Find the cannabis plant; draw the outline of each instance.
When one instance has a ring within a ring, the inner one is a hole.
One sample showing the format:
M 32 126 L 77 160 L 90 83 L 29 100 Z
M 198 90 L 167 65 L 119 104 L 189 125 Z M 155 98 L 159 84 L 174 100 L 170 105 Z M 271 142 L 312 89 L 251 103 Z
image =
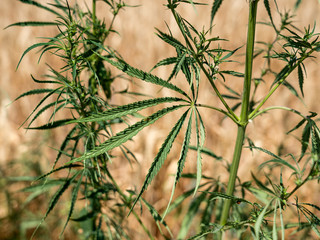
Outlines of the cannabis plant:
M 40 48 L 40 59 L 43 54 L 55 55 L 65 63 L 59 70 L 49 66 L 51 74 L 46 75 L 44 80 L 39 80 L 32 76 L 33 81 L 55 87 L 31 90 L 21 95 L 16 99 L 35 94 L 45 94 L 28 118 L 28 129 L 42 130 L 63 127 L 68 132 L 58 151 L 56 159 L 51 171 L 39 177 L 29 189 L 34 191 L 44 186 L 61 186 L 53 196 L 43 219 L 52 211 L 63 194 L 70 188 L 70 206 L 62 232 L 70 221 L 91 222 L 85 231 L 87 239 L 122 239 L 132 237 L 121 224 L 127 214 L 133 214 L 150 239 L 154 239 L 151 232 L 146 228 L 136 211 L 138 206 L 145 207 L 150 211 L 163 237 L 167 239 L 229 239 L 233 237 L 240 239 L 284 239 L 289 229 L 304 230 L 304 236 L 311 234 L 320 237 L 320 219 L 314 211 L 320 210 L 315 204 L 300 202 L 295 193 L 309 181 L 320 180 L 320 133 L 315 112 L 305 115 L 298 110 L 283 106 L 265 106 L 269 99 L 282 87 L 287 88 L 301 100 L 304 95 L 304 85 L 307 69 L 306 60 L 314 57 L 320 50 L 320 42 L 314 26 L 310 25 L 301 31 L 293 23 L 294 11 L 299 8 L 303 1 L 296 1 L 292 11 L 283 12 L 278 6 L 276 0 L 270 5 L 268 0 L 247 0 L 249 14 L 243 73 L 230 68 L 235 57 L 242 47 L 227 49 L 222 45 L 226 39 L 214 36 L 214 17 L 224 1 L 220 0 L 195 2 L 191 0 L 167 0 L 165 6 L 171 13 L 180 32 L 180 36 L 174 36 L 170 30 L 156 29 L 158 37 L 176 51 L 174 55 L 161 60 L 149 71 L 143 71 L 127 63 L 112 46 L 106 45 L 105 40 L 117 31 L 113 28 L 114 20 L 120 10 L 128 5 L 122 0 L 102 0 L 111 10 L 112 20 L 106 23 L 96 17 L 96 1 L 92 0 L 92 7 L 84 10 L 76 4 L 72 7 L 66 2 L 58 0 L 47 6 L 34 1 L 19 0 L 55 14 L 58 19 L 54 22 L 20 22 L 12 25 L 21 26 L 57 26 L 58 34 L 28 48 L 21 57 L 36 48 Z M 142 130 L 166 115 L 180 112 L 180 114 L 165 138 L 152 163 L 139 191 L 125 191 L 119 187 L 108 167 L 116 147 L 130 162 L 134 155 L 124 144 L 135 137 Z M 288 134 L 301 129 L 301 153 L 277 154 L 257 146 L 246 133 L 247 126 L 266 113 L 272 114 L 276 108 L 297 115 L 300 119 Z M 205 147 L 206 129 L 213 126 L 206 126 L 201 109 L 213 111 L 232 121 L 238 130 L 231 163 L 214 153 L 215 146 Z M 175 96 L 145 98 L 131 103 L 117 106 L 109 102 L 113 95 L 112 85 L 118 76 L 112 73 L 116 69 L 133 80 L 150 83 L 171 91 Z M 143 198 L 144 193 L 160 171 L 173 145 L 180 143 L 180 154 L 176 159 L 177 167 L 170 197 L 166 208 L 162 213 Z M 271 158 L 259 166 L 262 172 L 266 167 L 265 176 L 258 177 L 252 172 L 252 181 L 243 182 L 237 177 L 242 151 L 244 147 L 267 154 Z M 198 29 L 179 13 L 183 5 L 191 5 L 195 8 L 210 8 L 209 27 Z M 266 25 L 274 32 L 273 42 L 255 41 L 258 4 L 265 8 L 269 19 L 258 23 Z M 217 164 L 224 164 L 229 172 L 228 183 L 221 182 L 220 176 L 203 176 L 202 165 L 205 156 L 215 159 Z M 173 211 L 181 208 L 190 196 L 191 201 L 177 233 L 172 233 L 165 220 Z M 174 196 L 177 184 L 183 178 L 194 179 L 195 186 L 175 199 Z M 200 87 L 208 82 L 219 102 L 200 100 Z M 195 151 L 196 170 L 192 173 L 184 174 L 183 170 L 190 152 Z M 43 112 L 52 109 L 52 114 L 47 124 L 36 127 L 31 125 Z M 153 69 L 170 66 L 171 70 L 165 79 L 153 74 Z M 263 62 L 260 76 L 254 77 L 253 63 L 261 57 Z M 281 176 L 284 170 L 290 170 L 295 185 L 289 189 L 289 182 Z M 296 220 L 286 218 L 286 212 L 292 208 L 296 208 Z M 73 212 L 83 200 L 88 204 L 78 214 Z M 53 177 L 56 172 L 65 172 L 65 176 L 58 181 Z M 148 116 L 139 113 L 145 109 L 154 109 L 158 109 Z M 236 89 L 235 78 L 243 80 L 242 89 Z M 115 126 L 120 123 L 127 123 L 126 129 L 118 131 Z M 57 112 L 68 112 L 63 119 L 56 119 Z M 281 19 L 275 22 L 272 7 Z M 260 90 L 266 84 L 270 87 L 262 95 Z M 178 134 L 183 137 L 182 143 L 177 141 Z M 279 168 L 279 173 L 276 177 L 273 170 Z M 190 230 L 193 223 L 193 234 Z M 290 82 L 296 80 L 297 84 Z
M 20 1 L 23 3 L 32 5 L 50 12 L 56 16 L 56 20 L 52 22 L 38 21 L 19 22 L 9 26 L 56 26 L 58 31 L 57 35 L 53 37 L 43 38 L 47 41 L 32 45 L 22 55 L 20 62 L 26 54 L 33 49 L 40 48 L 40 60 L 43 54 L 48 53 L 59 58 L 64 65 L 59 69 L 49 66 L 50 74 L 45 75 L 45 80 L 36 79 L 32 74 L 32 80 L 44 86 L 51 86 L 51 88 L 41 88 L 28 91 L 19 96 L 16 100 L 28 96 L 38 94 L 45 94 L 25 122 L 29 120 L 27 129 L 51 129 L 63 126 L 73 119 L 83 119 L 106 111 L 115 107 L 109 100 L 113 96 L 111 85 L 115 79 L 121 77 L 112 73 L 109 67 L 104 66 L 104 60 L 97 54 L 102 52 L 98 46 L 104 43 L 109 36 L 117 33 L 113 27 L 115 19 L 120 11 L 127 6 L 124 2 L 120 1 L 103 1 L 111 11 L 111 21 L 106 23 L 96 17 L 96 1 L 92 1 L 92 7 L 85 10 L 76 3 L 72 8 L 66 1 L 57 1 L 47 6 L 34 1 Z M 126 213 L 124 209 L 130 206 L 131 194 L 125 195 L 116 183 L 108 169 L 108 162 L 115 157 L 110 151 L 78 163 L 68 163 L 73 159 L 79 156 L 92 151 L 101 143 L 113 135 L 112 126 L 117 124 L 126 122 L 126 116 L 120 116 L 109 120 L 102 120 L 98 122 L 84 122 L 65 128 L 66 134 L 65 138 L 58 149 L 57 156 L 50 172 L 34 179 L 34 184 L 23 190 L 36 193 L 31 196 L 34 198 L 55 186 L 60 186 L 52 197 L 48 208 L 41 222 L 45 220 L 65 192 L 71 192 L 69 211 L 62 229 L 61 235 L 69 221 L 79 222 L 85 233 L 84 238 L 103 239 L 105 235 L 111 238 L 121 239 L 128 238 L 125 227 L 122 223 L 125 219 Z M 41 114 L 52 109 L 48 122 L 45 126 L 37 127 L 30 126 Z M 134 160 L 134 156 L 127 147 L 121 144 L 120 149 L 126 158 L 130 161 Z M 57 120 L 56 115 L 62 112 L 72 118 Z M 62 178 L 56 179 L 50 177 L 55 173 L 65 171 Z M 83 209 L 78 209 L 78 213 L 73 214 L 77 202 Z M 139 223 L 144 227 L 138 215 L 134 212 Z M 118 56 L 114 50 L 113 55 Z M 145 229 L 149 235 L 149 231 Z

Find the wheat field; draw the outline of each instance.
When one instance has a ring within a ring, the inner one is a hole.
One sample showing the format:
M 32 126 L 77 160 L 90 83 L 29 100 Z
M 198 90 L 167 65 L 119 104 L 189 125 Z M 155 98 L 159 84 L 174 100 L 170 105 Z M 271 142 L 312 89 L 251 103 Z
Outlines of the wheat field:
M 37 103 L 37 97 L 28 98 L 12 103 L 15 98 L 25 91 L 30 90 L 35 86 L 29 74 L 40 77 L 48 71 L 45 64 L 60 65 L 47 54 L 38 64 L 38 54 L 34 50 L 26 56 L 17 71 L 16 66 L 24 50 L 44 36 L 51 36 L 57 31 L 54 27 L 46 29 L 26 27 L 3 28 L 17 21 L 53 19 L 51 15 L 18 1 L 3 0 L 0 9 L 0 131 L 0 240 L 25 239 L 20 236 L 29 236 L 48 205 L 46 198 L 37 199 L 37 205 L 22 206 L 27 195 L 17 192 L 24 185 L 20 183 L 8 183 L 7 178 L 42 174 L 49 170 L 55 157 L 54 144 L 63 139 L 63 131 L 48 132 L 26 131 L 21 125 Z M 110 38 L 109 43 L 116 49 L 128 63 L 138 68 L 148 71 L 160 60 L 173 54 L 175 50 L 162 43 L 155 33 L 155 27 L 165 31 L 167 23 L 173 34 L 178 36 L 179 32 L 172 17 L 163 5 L 167 1 L 161 0 L 128 0 L 129 5 L 141 5 L 121 12 L 115 26 L 119 33 Z M 130 145 L 139 162 L 131 167 L 124 159 L 114 160 L 111 167 L 115 177 L 124 189 L 139 188 L 142 184 L 152 161 L 176 117 L 172 116 L 161 120 L 138 135 Z M 283 152 L 299 153 L 297 140 L 293 136 L 287 137 L 285 133 L 297 123 L 298 119 L 294 115 L 279 111 L 256 119 L 248 128 L 248 135 L 252 137 L 256 145 L 277 152 L 280 144 Z M 231 40 L 224 45 L 232 50 L 244 44 L 246 39 L 246 25 L 248 14 L 248 0 L 225 0 L 214 21 L 212 35 Z M 304 104 L 283 87 L 269 100 L 268 105 L 282 105 L 296 108 L 303 113 L 310 111 L 320 112 L 320 86 L 319 82 L 320 64 L 318 57 L 306 64 L 308 73 L 305 83 L 305 93 Z M 207 136 L 205 146 L 212 149 L 216 154 L 231 161 L 235 137 L 236 127 L 233 123 L 214 112 L 204 112 Z M 164 210 L 169 199 L 176 165 L 178 150 L 174 148 L 159 175 L 149 187 L 144 196 L 160 212 Z M 297 12 L 295 25 L 301 28 L 315 22 L 320 22 L 320 5 L 317 0 L 303 0 L 303 6 Z M 253 154 L 245 148 L 238 175 L 243 181 L 250 180 L 250 171 L 257 172 L 257 166 L 267 159 L 261 152 Z M 198 27 L 209 26 L 210 6 L 200 6 L 196 11 L 191 7 L 181 9 L 181 14 Z M 320 187 L 315 183 L 304 188 L 298 193 L 301 201 L 307 201 L 320 205 Z M 221 174 L 221 180 L 227 180 L 228 176 L 226 170 L 211 160 L 203 158 L 203 175 L 209 175 Z M 211 102 L 217 100 L 205 82 L 200 91 L 201 102 Z M 258 24 L 256 40 L 272 40 L 270 28 Z M 58 231 L 56 226 L 63 209 L 53 214 L 48 220 L 52 239 L 57 239 L 53 232 Z M 139 92 L 139 88 L 153 95 L 170 94 L 162 92 L 158 93 L 158 88 L 140 83 L 136 86 L 129 86 Z M 147 226 L 159 237 L 158 229 L 148 220 L 150 217 L 145 210 L 143 214 Z M 279 9 L 290 9 L 296 1 L 292 0 L 278 1 Z M 243 71 L 243 59 L 244 47 L 236 58 L 240 63 L 234 65 L 235 70 Z M 268 20 L 262 1 L 258 10 L 258 21 Z M 196 164 L 191 155 L 186 164 L 185 173 L 194 171 Z M 177 185 L 177 194 L 190 189 L 190 182 L 182 182 Z M 168 217 L 167 222 L 175 234 L 178 228 L 174 226 L 177 219 Z M 168 76 L 169 69 L 161 68 L 153 72 L 161 76 Z M 35 125 L 45 124 L 48 115 L 44 114 L 35 123 Z M 100 7 L 99 16 L 108 20 L 108 11 Z M 125 88 L 126 84 L 114 82 L 113 89 L 118 90 Z M 121 99 L 116 96 L 111 100 L 118 103 L 133 101 L 133 99 Z M 72 239 L 72 231 L 67 229 L 65 239 Z M 258 60 L 253 75 L 258 75 L 260 69 Z M 237 89 L 241 87 L 241 82 L 231 79 Z M 296 87 L 297 73 L 290 78 Z M 135 232 L 136 239 L 143 239 L 142 233 Z M 134 221 L 129 217 L 129 222 L 134 229 Z M 320 23 L 315 30 L 320 33 Z M 289 173 L 284 172 L 284 176 L 289 179 Z M 30 225 L 25 224 L 29 217 Z

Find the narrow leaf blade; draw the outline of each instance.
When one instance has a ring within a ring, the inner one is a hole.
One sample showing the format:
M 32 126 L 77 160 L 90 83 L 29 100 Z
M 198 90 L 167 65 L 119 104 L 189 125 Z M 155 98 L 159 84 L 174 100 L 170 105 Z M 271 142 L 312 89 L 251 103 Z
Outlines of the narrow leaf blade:
M 131 66 L 127 63 L 122 60 L 116 61 L 114 61 L 109 58 L 96 54 L 98 55 L 106 61 L 123 72 L 132 77 L 134 77 L 142 80 L 146 82 L 148 82 L 167 88 L 175 91 L 185 96 L 189 99 L 190 99 L 188 95 L 183 90 L 172 84 L 156 76 L 151 74 L 135 68 Z
M 270 204 L 272 203 L 273 199 L 269 201 L 268 204 L 267 204 L 259 215 L 257 219 L 254 227 L 255 233 L 255 239 L 261 239 L 259 238 L 259 234 L 260 232 L 261 226 L 263 223 L 264 217 Z
M 25 21 L 23 22 L 19 22 L 8 25 L 5 29 L 11 27 L 16 26 L 20 27 L 31 26 L 53 26 L 62 25 L 57 22 L 53 22 L 39 21 Z
M 133 208 L 141 196 L 153 179 L 156 176 L 164 162 L 167 156 L 171 149 L 172 145 L 180 130 L 186 118 L 187 114 L 189 110 L 188 109 L 181 117 L 174 126 L 168 135 L 161 147 L 152 164 L 149 170 L 142 187 L 135 201 L 132 206 L 131 210 L 129 211 L 131 212 Z
M 166 98 L 158 98 L 140 101 L 132 103 L 127 105 L 123 105 L 115 108 L 113 108 L 104 112 L 95 114 L 91 114 L 91 116 L 84 118 L 82 118 L 71 121 L 73 123 L 90 122 L 105 121 L 114 119 L 122 117 L 139 111 L 143 109 L 164 103 L 177 102 L 186 101 L 180 98 L 168 97 L 164 97 Z
M 136 123 L 113 136 L 106 141 L 90 151 L 84 154 L 83 156 L 73 159 L 67 163 L 65 164 L 70 164 L 76 162 L 82 161 L 86 159 L 96 157 L 107 152 L 112 149 L 117 147 L 124 143 L 133 137 L 144 128 L 155 122 L 157 120 L 167 114 L 180 108 L 184 107 L 184 105 L 178 105 L 170 107 L 161 110 L 142 120 Z
M 184 139 L 182 146 L 180 156 L 177 165 L 178 165 L 174 183 L 169 201 L 166 209 L 162 217 L 162 219 L 164 219 L 169 210 L 170 204 L 173 198 L 175 190 L 175 188 L 181 176 L 184 166 L 188 151 L 189 147 L 190 137 L 191 139 L 192 120 L 192 111 L 191 113 L 188 124 Z
M 298 66 L 298 73 L 299 85 L 302 96 L 304 97 L 303 87 L 304 81 L 304 76 L 302 68 L 300 64 Z
M 212 26 L 212 24 L 215 16 L 223 1 L 224 0 L 214 0 L 211 10 L 210 23 L 210 29 Z

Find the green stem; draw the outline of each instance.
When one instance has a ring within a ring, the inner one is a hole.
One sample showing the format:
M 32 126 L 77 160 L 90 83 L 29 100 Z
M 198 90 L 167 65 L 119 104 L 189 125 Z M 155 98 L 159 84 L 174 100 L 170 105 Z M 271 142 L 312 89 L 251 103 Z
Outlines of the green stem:
M 221 94 L 213 81 L 212 77 L 210 75 L 207 70 L 206 70 L 201 62 L 200 62 L 199 58 L 195 55 L 193 57 L 195 58 L 201 69 L 204 73 L 209 81 L 211 85 L 218 97 L 229 113 L 229 114 L 233 116 L 233 118 L 237 120 L 238 122 L 238 117 L 234 112 L 229 106 Z
M 227 189 L 226 194 L 232 196 L 235 188 L 235 186 L 236 178 L 241 156 L 245 134 L 245 126 L 243 126 L 239 125 L 238 128 L 237 137 L 234 152 L 233 159 L 230 170 L 230 174 Z M 227 199 L 224 202 L 221 218 L 220 223 L 221 225 L 225 225 L 227 222 L 231 205 L 231 200 Z
M 245 137 L 245 132 L 246 126 L 248 122 L 248 116 L 250 97 L 250 93 L 252 73 L 253 56 L 254 48 L 255 31 L 256 23 L 257 8 L 259 0 L 251 0 L 250 2 L 247 39 L 246 57 L 244 82 L 242 104 L 241 109 L 240 120 L 238 125 L 238 129 L 236 143 L 235 145 L 233 159 L 230 170 L 230 175 L 227 188 L 226 194 L 232 196 L 235 188 L 235 184 L 243 146 L 243 144 Z M 226 200 L 225 199 L 220 222 L 221 225 L 226 225 L 231 205 L 231 200 Z
M 250 2 L 249 15 L 249 21 L 248 26 L 247 41 L 246 54 L 245 71 L 244 82 L 242 98 L 242 105 L 240 117 L 240 124 L 242 124 L 246 125 L 248 121 L 248 116 L 250 97 L 251 82 L 252 76 L 253 55 L 254 51 L 255 31 L 256 26 L 256 22 L 257 8 L 259 0 L 253 0 Z
M 96 0 L 93 0 L 92 3 L 92 13 L 93 27 L 93 34 L 95 34 L 96 30 Z

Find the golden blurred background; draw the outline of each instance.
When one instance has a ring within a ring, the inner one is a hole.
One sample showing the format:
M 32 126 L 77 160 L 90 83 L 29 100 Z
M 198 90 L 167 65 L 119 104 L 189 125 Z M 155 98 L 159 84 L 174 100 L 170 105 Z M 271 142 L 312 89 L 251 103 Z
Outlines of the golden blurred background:
M 0 229 L 0 239 L 25 239 L 46 210 L 47 202 L 46 198 L 38 200 L 43 206 L 29 206 L 24 208 L 25 214 L 21 214 L 23 202 L 27 196 L 16 191 L 22 187 L 19 183 L 6 186 L 6 177 L 37 175 L 50 170 L 56 153 L 52 148 L 64 137 L 62 132 L 57 131 L 53 132 L 27 131 L 20 126 L 36 105 L 39 98 L 35 97 L 25 98 L 13 103 L 14 99 L 22 93 L 36 87 L 29 74 L 32 74 L 39 78 L 48 71 L 45 63 L 57 65 L 56 59 L 46 55 L 38 64 L 38 54 L 34 51 L 28 53 L 17 71 L 16 66 L 24 50 L 34 43 L 41 41 L 40 37 L 53 35 L 57 31 L 54 27 L 45 29 L 36 27 L 15 27 L 4 29 L 8 25 L 19 21 L 36 20 L 53 20 L 53 16 L 40 9 L 12 0 L 3 0 L 0 9 L 0 134 L 0 219 L 4 221 Z M 167 2 L 163 0 L 127 0 L 128 4 L 141 6 L 122 10 L 114 25 L 120 34 L 110 38 L 108 43 L 116 49 L 128 63 L 138 68 L 148 71 L 159 61 L 174 54 L 174 50 L 160 40 L 156 35 L 155 27 L 165 32 L 167 23 L 175 37 L 179 32 L 169 11 L 163 5 Z M 141 187 L 152 160 L 173 123 L 176 116 L 169 116 L 150 127 L 134 138 L 131 148 L 135 153 L 139 162 L 131 167 L 124 159 L 115 160 L 112 164 L 113 173 L 123 189 Z M 293 135 L 287 137 L 285 133 L 293 127 L 300 120 L 291 114 L 279 110 L 255 119 L 248 129 L 248 134 L 254 141 L 256 145 L 277 153 L 280 143 L 283 152 L 299 153 L 300 145 Z M 248 12 L 248 0 L 225 0 L 215 18 L 212 35 L 230 40 L 224 46 L 234 50 L 245 43 Z M 312 111 L 320 113 L 319 98 L 320 86 L 318 78 L 320 72 L 318 58 L 306 63 L 308 75 L 305 81 L 305 96 L 303 104 L 285 88 L 280 89 L 270 100 L 267 105 L 280 105 L 293 107 L 305 114 Z M 233 123 L 215 112 L 203 111 L 207 137 L 205 146 L 212 149 L 216 154 L 230 160 L 234 144 L 236 128 Z M 160 173 L 144 195 L 160 212 L 164 210 L 168 201 L 173 181 L 172 175 L 176 168 L 178 149 L 173 150 Z M 304 0 L 297 13 L 295 25 L 302 29 L 309 24 L 320 21 L 320 3 L 316 0 Z M 245 148 L 238 176 L 244 181 L 250 180 L 250 171 L 255 172 L 257 167 L 268 157 L 256 151 L 254 155 Z M 179 11 L 189 21 L 200 29 L 209 27 L 210 6 L 199 6 L 196 11 L 191 7 L 181 7 Z M 315 183 L 304 187 L 298 193 L 301 200 L 320 205 L 319 186 Z M 221 175 L 221 180 L 226 180 L 228 176 L 226 170 L 210 159 L 203 158 L 203 175 Z M 200 94 L 201 101 L 209 103 L 218 102 L 207 83 L 203 83 Z M 258 24 L 256 40 L 271 41 L 273 36 L 268 27 Z M 152 95 L 171 94 L 163 91 L 158 93 L 159 88 L 138 82 L 140 90 Z M 279 9 L 286 10 L 291 9 L 296 0 L 278 0 Z M 258 21 L 264 21 L 268 19 L 262 0 L 258 12 Z M 244 47 L 236 58 L 241 63 L 233 65 L 237 71 L 243 71 L 243 57 Z M 191 156 L 188 160 L 184 172 L 193 172 L 196 165 Z M 177 193 L 190 189 L 190 182 L 178 184 Z M 168 76 L 170 69 L 160 68 L 153 72 L 163 77 Z M 98 17 L 108 19 L 109 13 L 101 6 Z M 35 123 L 35 125 L 45 124 L 48 115 L 44 114 Z M 240 89 L 242 82 L 238 79 L 231 79 L 233 87 Z M 174 226 L 176 219 L 167 219 L 175 234 L 178 228 Z M 259 76 L 261 67 L 258 61 L 254 68 L 254 75 Z M 297 86 L 297 72 L 290 77 L 291 84 Z M 126 85 L 113 83 L 114 90 L 122 90 Z M 157 235 L 156 227 L 148 220 L 146 224 Z M 133 99 L 124 100 L 116 96 L 111 100 L 119 103 Z M 53 217 L 49 217 L 48 225 L 53 226 L 55 213 L 52 213 Z M 273 8 L 273 16 L 277 19 L 273 1 L 270 1 Z M 51 229 L 52 239 L 57 239 L 54 233 Z M 73 235 L 67 231 L 65 239 Z M 315 31 L 320 33 L 319 23 Z M 284 172 L 284 176 L 289 177 L 290 173 Z M 24 221 L 29 218 L 30 226 Z M 267 83 L 262 89 L 269 89 Z M 139 234 L 135 239 L 143 239 Z M 134 87 L 138 92 L 139 87 Z

